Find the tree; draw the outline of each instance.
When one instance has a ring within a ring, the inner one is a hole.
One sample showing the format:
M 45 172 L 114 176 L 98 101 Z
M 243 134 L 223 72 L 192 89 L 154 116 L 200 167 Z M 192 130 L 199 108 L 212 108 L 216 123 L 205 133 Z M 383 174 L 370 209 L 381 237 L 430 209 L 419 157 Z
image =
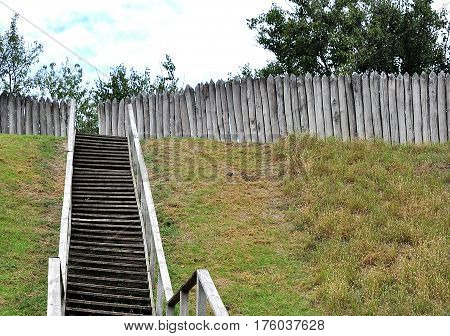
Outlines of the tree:
M 276 59 L 258 71 L 259 75 L 290 73 L 298 74 L 308 72 L 324 74 L 348 72 L 383 71 L 394 73 L 449 70 L 450 66 L 450 57 L 448 43 L 450 28 L 445 11 L 438 12 L 432 9 L 430 0 L 289 0 L 290 9 L 286 10 L 274 4 L 268 11 L 248 20 L 248 27 L 257 32 L 257 41 L 262 47 L 271 51 L 275 54 Z
M 141 93 L 158 92 L 162 92 L 166 90 L 173 91 L 177 90 L 178 79 L 175 75 L 176 68 L 170 56 L 166 55 L 166 60 L 161 64 L 165 73 L 157 76 L 152 83 L 149 67 L 142 72 L 139 72 L 132 67 L 129 71 L 126 66 L 122 64 L 111 69 L 109 77 L 104 80 L 99 78 L 96 82 L 93 91 L 92 89 L 93 100 L 97 103 L 116 98 L 118 100 L 129 97 L 135 96 Z
M 90 93 L 88 89 L 88 84 L 83 82 L 83 68 L 78 64 L 71 64 L 68 59 L 58 67 L 53 63 L 44 66 L 37 71 L 34 80 L 34 85 L 40 90 L 41 96 L 59 100 L 65 100 L 74 99 L 76 103 L 77 116 L 76 114 L 77 127 L 80 132 L 87 133 L 95 133 L 97 129 L 97 112 L 90 98 Z
M 0 88 L 12 94 L 25 94 L 31 92 L 33 80 L 31 74 L 32 66 L 38 62 L 39 56 L 43 50 L 42 45 L 35 41 L 27 45 L 23 36 L 19 34 L 17 24 L 18 15 L 16 14 L 12 17 L 9 29 L 0 35 Z

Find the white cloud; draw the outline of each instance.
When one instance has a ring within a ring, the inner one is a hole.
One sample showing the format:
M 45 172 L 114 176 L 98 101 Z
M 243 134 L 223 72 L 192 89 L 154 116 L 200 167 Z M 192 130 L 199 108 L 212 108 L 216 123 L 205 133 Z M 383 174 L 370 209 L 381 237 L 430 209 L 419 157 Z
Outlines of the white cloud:
M 38 1 L 16 0 L 3 1 L 32 22 L 103 71 L 107 72 L 109 67 L 122 63 L 142 69 L 149 66 L 154 76 L 160 72 L 160 63 L 167 52 L 172 56 L 177 67 L 178 74 L 185 85 L 213 79 L 225 78 L 228 72 L 237 72 L 239 67 L 248 62 L 257 67 L 264 65 L 271 55 L 258 46 L 253 33 L 247 28 L 246 19 L 254 16 L 269 8 L 273 0 L 230 0 L 226 1 L 206 0 L 188 0 L 116 1 L 96 0 L 60 1 L 42 0 Z M 43 42 L 45 51 L 42 62 L 55 61 L 59 62 L 67 56 L 75 62 L 76 58 L 26 22 L 21 21 L 20 28 L 28 39 L 35 39 Z M 9 23 L 11 12 L 2 8 L 0 12 L 0 25 L 5 26 Z
M 272 55 L 258 46 L 255 40 L 255 33 L 248 29 L 246 19 L 257 15 L 271 6 L 272 0 L 136 0 L 131 2 L 123 0 L 58 0 L 1 0 L 25 17 L 104 72 L 108 71 L 109 67 L 122 63 L 141 69 L 150 67 L 153 75 L 159 74 L 161 62 L 166 52 L 172 56 L 177 67 L 177 72 L 184 84 L 191 84 L 212 79 L 226 78 L 229 72 L 237 72 L 239 67 L 249 62 L 254 67 L 263 66 Z M 64 49 L 28 23 L 21 21 L 20 28 L 28 40 L 38 40 L 43 42 L 45 51 L 41 61 L 47 63 L 51 61 L 61 62 L 67 55 L 73 61 L 78 61 Z M 0 9 L 0 27 L 8 25 L 12 13 L 4 7 Z M 435 0 L 434 8 L 449 7 L 449 0 Z M 95 72 L 90 70 L 90 79 L 95 78 Z M 286 4 L 286 0 L 276 0 L 282 5 Z M 91 69 L 84 65 L 86 71 Z

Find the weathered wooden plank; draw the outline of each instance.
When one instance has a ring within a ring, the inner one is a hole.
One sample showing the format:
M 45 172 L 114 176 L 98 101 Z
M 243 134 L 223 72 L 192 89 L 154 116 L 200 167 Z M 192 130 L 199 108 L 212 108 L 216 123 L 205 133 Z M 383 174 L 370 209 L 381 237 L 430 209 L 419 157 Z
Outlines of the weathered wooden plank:
M 209 83 L 205 83 L 203 87 L 203 92 L 205 99 L 206 117 L 207 137 L 208 139 L 212 139 L 214 138 L 212 121 L 211 106 L 210 88 Z
M 380 109 L 382 122 L 383 138 L 385 142 L 391 142 L 390 122 L 389 109 L 389 98 L 388 83 L 388 79 L 386 73 L 382 72 L 380 79 Z
M 125 136 L 125 100 L 123 99 L 121 99 L 119 103 L 118 118 L 118 136 Z
M 447 137 L 450 141 L 450 74 L 447 74 L 446 77 L 446 96 L 447 114 Z
M 31 112 L 32 114 L 31 107 L 31 101 L 30 97 L 26 97 L 23 103 L 23 110 L 25 125 L 25 127 L 23 131 L 26 132 L 23 134 L 31 134 L 33 133 L 32 128 L 33 130 L 33 125 L 31 119 L 32 117 Z
M 174 96 L 175 102 L 175 131 L 174 136 L 177 137 L 181 137 L 183 136 L 182 123 L 181 112 L 180 97 L 180 93 L 178 92 L 176 92 Z
M 54 119 L 52 111 L 52 104 L 51 100 L 47 98 L 46 100 L 45 109 L 46 107 L 47 125 L 47 131 L 49 135 L 55 135 Z M 104 126 L 104 114 L 102 114 L 102 122 Z
M 55 99 L 52 103 L 52 112 L 54 120 L 54 124 L 55 136 L 61 136 L 61 128 L 60 115 L 59 102 L 56 100 Z
M 399 140 L 401 144 L 405 144 L 406 142 L 406 124 L 405 111 L 405 107 L 404 86 L 403 77 L 401 74 L 397 76 L 396 81 L 396 94 L 397 106 L 398 122 L 399 136 Z
M 47 124 L 46 119 L 45 104 L 45 100 L 42 98 L 40 98 L 39 103 L 39 112 L 40 130 L 40 134 L 45 135 L 47 135 Z
M 420 76 L 420 85 L 421 101 L 422 123 L 422 135 L 423 143 L 429 143 L 431 138 L 430 137 L 430 123 L 428 102 L 428 77 L 426 73 L 422 72 Z
M 233 82 L 229 81 L 225 83 L 226 94 L 228 110 L 230 129 L 230 133 L 231 141 L 237 141 L 238 137 L 237 125 L 236 123 L 234 107 L 233 90 L 233 86 L 232 88 Z
M 340 121 L 342 137 L 343 140 L 346 141 L 350 140 L 349 123 L 348 116 L 347 101 L 345 85 L 345 77 L 339 74 L 338 79 L 338 87 L 339 105 Z
M 382 138 L 382 126 L 380 106 L 380 75 L 376 72 L 372 72 L 370 75 L 370 97 L 373 125 L 374 138 Z
M 157 130 L 156 128 L 157 138 L 162 138 L 164 135 L 164 125 L 163 104 L 163 93 L 157 93 L 156 98 L 156 124 Z
M 315 104 L 315 99 L 313 81 L 312 75 L 308 72 L 305 76 L 305 86 L 307 105 L 308 120 L 309 126 L 309 132 L 312 134 L 318 134 L 317 129 L 316 121 Z
M 265 143 L 265 130 L 264 119 L 263 110 L 262 99 L 261 95 L 260 80 L 256 78 L 253 82 L 254 90 L 255 102 L 256 120 L 256 124 L 258 139 L 257 141 L 260 143 Z
M 152 139 L 157 137 L 157 133 L 156 128 L 157 128 L 156 123 L 156 95 L 151 93 L 148 97 L 149 101 L 149 116 L 150 130 L 149 135 Z
M 235 115 L 236 124 L 238 135 L 238 141 L 240 142 L 244 142 L 245 140 L 244 128 L 242 112 L 241 89 L 240 87 L 241 85 L 239 78 L 235 78 L 232 83 L 233 98 L 233 102 Z
M 284 91 L 283 78 L 279 75 L 275 77 L 276 98 L 277 104 L 277 111 L 278 123 L 280 132 L 280 136 L 286 136 L 287 132 L 286 118 L 285 114 L 284 99 Z
M 396 97 L 396 78 L 394 74 L 389 74 L 388 83 L 388 87 L 389 119 L 390 123 L 391 139 L 392 143 L 397 144 L 400 142 L 399 134 L 398 119 L 398 115 Z
M 323 101 L 322 102 L 324 118 L 325 128 L 325 135 L 326 137 L 333 136 L 333 125 L 331 109 L 330 86 L 330 82 L 327 76 L 323 75 L 321 79 L 322 91 L 322 97 Z
M 67 125 L 69 110 L 69 106 L 64 100 L 60 102 L 61 123 L 61 136 L 67 136 Z
M 292 108 L 292 112 L 293 132 L 302 132 L 302 127 L 300 111 L 300 100 L 299 96 L 300 92 L 299 86 L 301 81 L 303 85 L 303 95 L 304 93 L 304 81 L 303 77 L 299 78 L 292 74 L 289 79 L 291 88 L 290 87 L 291 102 Z M 305 101 L 306 103 L 306 97 L 304 97 Z
M 269 114 L 271 119 L 270 122 L 272 132 L 272 140 L 275 141 L 279 138 L 281 134 L 280 129 L 278 118 L 277 95 L 275 84 L 275 80 L 273 76 L 269 75 L 267 79 L 267 89 L 269 108 Z
M 187 86 L 185 92 L 188 113 L 190 126 L 191 133 L 191 137 L 197 137 L 197 126 L 195 102 L 195 96 L 194 89 L 188 85 Z
M 144 114 L 143 99 L 143 95 L 141 92 L 136 98 L 136 118 L 138 134 L 140 139 L 144 138 L 145 129 L 144 120 Z M 108 115 L 106 119 L 107 123 L 107 134 L 111 135 L 111 133 L 108 133 L 108 128 L 110 127 L 108 124 L 110 124 L 110 120 L 108 120 Z M 108 106 L 106 106 L 106 110 L 108 111 Z
M 30 97 L 27 97 L 25 100 L 25 107 L 24 111 L 25 117 L 25 134 L 29 135 L 32 134 L 32 116 L 31 101 Z
M 309 131 L 309 122 L 307 102 L 305 80 L 304 76 L 300 76 L 297 78 L 295 78 L 297 84 L 297 98 L 298 112 L 299 116 L 298 117 L 298 122 L 300 123 L 298 131 L 305 132 Z M 295 114 L 295 108 L 294 111 Z
M 268 86 L 267 81 L 265 78 L 261 78 L 259 83 L 260 87 L 261 95 L 261 99 L 263 111 L 264 127 L 265 142 L 267 143 L 271 143 L 274 139 L 273 138 L 271 122 L 272 118 L 271 117 L 270 105 L 268 95 Z
M 189 119 L 189 115 L 188 115 L 186 98 L 184 90 L 180 90 L 180 108 L 181 116 L 182 136 L 185 137 L 190 137 L 191 133 Z
M 324 138 L 325 136 L 325 125 L 323 109 L 323 98 L 321 80 L 320 76 L 316 74 L 313 79 L 314 91 L 314 98 L 315 106 L 314 108 L 316 116 L 316 120 L 317 134 L 320 138 Z
M 165 137 L 169 137 L 170 135 L 170 116 L 169 103 L 170 105 L 169 98 L 169 93 L 170 92 L 166 91 L 162 93 L 162 109 L 163 129 L 163 136 Z
M 175 136 L 175 96 L 174 92 L 170 92 L 169 97 L 169 124 L 170 136 Z
M 210 106 L 211 122 L 211 126 L 213 137 L 213 139 L 218 140 L 220 140 L 220 136 L 218 126 L 217 106 L 216 101 L 216 89 L 214 81 L 211 80 L 209 84 L 209 92 Z
M 406 141 L 409 143 L 414 143 L 414 124 L 412 104 L 411 84 L 411 80 L 410 77 L 408 73 L 405 73 L 403 77 L 405 94 L 405 114 L 406 136 Z
M 0 133 L 7 133 L 8 131 L 9 124 L 8 123 L 8 106 L 7 108 L 8 103 L 8 99 L 7 94 L 4 92 L 0 94 Z
M 247 89 L 247 98 L 249 115 L 250 133 L 250 141 L 253 142 L 257 142 L 258 140 L 257 120 L 256 117 L 255 98 L 253 81 L 250 77 L 249 79 L 248 77 L 246 85 Z
M 98 127 L 99 135 L 105 135 L 104 132 L 104 121 L 105 115 L 104 108 L 104 104 L 100 102 L 97 106 L 98 123 Z
M 35 136 L 36 135 L 40 133 L 39 120 L 40 115 L 39 114 L 39 103 L 37 99 L 33 99 L 32 102 L 32 132 Z
M 196 112 L 197 132 L 197 136 L 199 137 L 203 137 L 203 120 L 202 103 L 201 88 L 200 84 L 197 84 L 195 88 L 195 96 Z
M 119 108 L 119 104 L 116 98 L 115 97 L 112 101 L 111 108 L 111 122 L 112 126 L 111 129 L 111 133 L 113 136 L 117 136 L 118 134 L 118 122 Z M 146 107 L 144 104 L 144 109 L 146 108 L 148 112 L 148 99 L 147 101 Z
M 8 112 L 9 130 L 9 134 L 16 134 L 17 132 L 17 123 L 16 118 L 17 120 L 16 105 L 16 101 L 15 97 L 10 95 L 8 98 Z
M 283 77 L 283 84 L 284 110 L 286 125 L 286 133 L 289 134 L 294 132 L 294 125 L 292 108 L 291 89 L 291 82 L 290 77 L 291 76 L 287 75 Z
M 249 115 L 247 96 L 247 83 L 246 79 L 243 78 L 241 81 L 241 87 L 240 85 L 241 93 L 241 99 L 242 115 L 244 130 L 244 138 L 246 142 L 250 142 L 251 138 L 250 130 Z
M 216 109 L 217 125 L 218 135 L 220 140 L 223 141 L 225 140 L 225 131 L 223 125 L 223 114 L 222 101 L 220 85 L 220 81 L 218 81 L 215 85 L 215 95 Z
M 203 137 L 206 138 L 208 137 L 207 118 L 207 98 L 209 93 L 208 92 L 208 84 L 204 85 L 202 83 L 201 90 L 201 96 L 202 116 L 202 123 L 203 133 Z
M 23 134 L 22 119 L 23 114 L 22 113 L 22 101 L 21 97 L 17 96 L 16 99 L 15 109 L 16 115 L 16 133 L 19 134 Z
M 338 87 L 337 77 L 333 74 L 330 77 L 330 91 L 331 107 L 331 111 L 333 127 L 333 132 L 334 136 L 338 138 L 342 138 L 341 124 L 340 120 L 341 120 L 339 105 L 340 105 Z
M 441 143 L 445 143 L 448 139 L 448 135 L 446 115 L 446 108 L 445 85 L 445 73 L 441 71 L 438 75 L 437 101 L 438 117 L 439 141 Z
M 222 128 L 220 129 L 221 133 L 223 128 L 223 137 L 224 141 L 231 141 L 230 124 L 229 113 L 229 109 L 227 95 L 227 91 L 225 85 L 225 84 L 222 80 L 218 82 L 221 96 L 222 112 Z M 232 98 L 231 96 L 231 100 L 232 102 Z
M 423 142 L 422 135 L 422 120 L 421 107 L 420 84 L 420 79 L 418 74 L 414 72 L 412 79 L 412 95 L 413 113 L 414 135 L 414 143 L 418 144 Z
M 105 127 L 106 135 L 112 136 L 112 105 L 110 100 L 106 100 L 105 105 L 105 113 L 106 129 Z M 142 110 L 142 97 L 141 95 L 139 102 L 140 107 Z M 139 105 L 138 107 L 138 114 L 139 112 Z
M 362 87 L 363 109 L 364 126 L 365 134 L 365 139 L 371 139 L 374 137 L 373 120 L 372 111 L 372 107 L 370 93 L 369 77 L 365 72 L 362 77 Z
M 347 106 L 349 125 L 349 130 L 351 139 L 353 139 L 357 138 L 356 116 L 355 108 L 355 104 L 352 87 L 351 78 L 348 74 L 347 76 L 346 74 L 345 79 L 346 96 L 347 102 Z
M 365 128 L 364 121 L 363 102 L 362 96 L 361 79 L 361 75 L 354 73 L 352 76 L 352 83 L 353 91 L 355 106 L 356 128 L 357 132 L 357 136 L 360 140 L 365 138 Z
M 437 108 L 437 77 L 435 72 L 431 72 L 429 76 L 429 109 L 430 129 L 431 143 L 435 143 L 439 142 L 438 121 Z

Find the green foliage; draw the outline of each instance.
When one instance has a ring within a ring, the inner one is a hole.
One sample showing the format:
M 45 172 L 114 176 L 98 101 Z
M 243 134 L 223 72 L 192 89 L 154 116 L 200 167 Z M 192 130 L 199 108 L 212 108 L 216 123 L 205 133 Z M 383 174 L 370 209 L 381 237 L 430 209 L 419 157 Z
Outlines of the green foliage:
M 97 113 L 90 99 L 90 93 L 86 85 L 83 81 L 83 70 L 79 64 L 71 64 L 68 59 L 58 67 L 55 62 L 44 66 L 38 70 L 34 78 L 34 85 L 40 90 L 40 94 L 44 97 L 51 97 L 52 99 L 63 100 L 75 99 L 77 107 L 77 114 L 76 119 L 78 131 L 85 133 L 97 133 Z
M 26 94 L 30 92 L 33 86 L 33 81 L 30 75 L 32 66 L 36 63 L 43 49 L 41 44 L 35 41 L 29 45 L 26 44 L 23 36 L 19 34 L 17 24 L 18 15 L 17 14 L 12 17 L 9 29 L 0 35 L 0 89 L 15 94 Z
M 96 81 L 95 86 L 92 91 L 92 100 L 96 103 L 114 99 L 120 100 L 124 98 L 135 96 L 140 93 L 155 92 L 162 92 L 166 90 L 175 91 L 177 87 L 178 80 L 175 76 L 175 72 L 176 68 L 170 56 L 166 55 L 166 60 L 161 64 L 166 74 L 158 75 L 153 83 L 148 68 L 144 72 L 139 72 L 133 68 L 128 70 L 126 66 L 122 64 L 111 69 L 109 76 L 105 79 L 100 78 Z
M 289 0 L 291 10 L 286 10 L 275 4 L 266 12 L 248 20 L 248 27 L 257 32 L 257 41 L 264 48 L 274 52 L 276 59 L 256 73 L 264 77 L 269 74 L 292 73 L 296 74 L 308 72 L 323 74 L 350 72 L 362 72 L 374 70 L 395 73 L 450 70 L 450 55 L 448 45 L 450 27 L 445 10 L 438 12 L 432 9 L 430 0 L 361 0 Z

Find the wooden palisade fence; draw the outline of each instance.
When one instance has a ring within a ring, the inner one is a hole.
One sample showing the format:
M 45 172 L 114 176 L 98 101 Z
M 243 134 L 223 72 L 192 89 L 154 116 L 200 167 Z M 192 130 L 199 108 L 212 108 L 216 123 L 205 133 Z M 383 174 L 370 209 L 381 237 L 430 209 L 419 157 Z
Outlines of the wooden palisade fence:
M 390 143 L 433 143 L 449 141 L 450 75 L 443 73 L 391 75 L 374 73 L 319 77 L 308 74 L 304 76 L 281 76 L 256 79 L 235 79 L 227 82 L 221 81 L 199 84 L 194 89 L 189 86 L 175 93 L 141 94 L 130 99 L 108 101 L 98 106 L 100 135 L 125 135 L 125 111 L 127 103 L 132 104 L 140 137 L 200 137 L 225 141 L 252 142 L 268 143 L 293 132 L 308 132 L 322 138 L 332 136 L 345 140 L 378 138 Z
M 0 96 L 0 133 L 13 134 L 37 134 L 63 136 L 67 136 L 67 123 L 69 110 L 69 106 L 66 102 L 47 99 L 47 100 L 28 97 L 15 96 L 2 93 Z

